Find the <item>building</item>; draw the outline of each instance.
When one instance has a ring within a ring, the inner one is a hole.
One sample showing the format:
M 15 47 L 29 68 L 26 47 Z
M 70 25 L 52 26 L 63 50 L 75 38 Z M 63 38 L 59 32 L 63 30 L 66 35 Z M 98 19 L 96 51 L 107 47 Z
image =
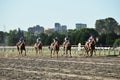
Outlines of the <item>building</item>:
M 76 23 L 75 27 L 76 25 L 76 29 L 87 28 L 87 24 L 77 23 Z
M 55 27 L 54 30 L 55 32 L 59 32 L 61 27 L 61 24 L 59 23 L 55 23 Z
M 44 27 L 38 25 L 28 28 L 28 32 L 35 34 L 44 33 Z
M 57 32 L 62 32 L 67 31 L 67 26 L 66 25 L 62 25 L 59 23 L 55 23 L 55 26 L 54 31 Z
M 66 25 L 62 25 L 61 28 L 62 31 L 67 31 L 67 26 Z

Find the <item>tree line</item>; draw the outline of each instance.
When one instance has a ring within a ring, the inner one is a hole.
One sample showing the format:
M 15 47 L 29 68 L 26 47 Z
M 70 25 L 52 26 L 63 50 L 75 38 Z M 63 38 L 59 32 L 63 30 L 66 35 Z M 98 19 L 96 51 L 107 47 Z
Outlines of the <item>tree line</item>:
M 99 46 L 119 46 L 120 44 L 120 26 L 115 19 L 110 17 L 110 18 L 96 20 L 95 27 L 96 28 L 82 28 L 78 30 L 76 29 L 72 30 L 68 30 L 66 33 L 62 33 L 54 32 L 50 34 L 42 33 L 36 35 L 32 33 L 28 32 L 25 32 L 20 29 L 20 28 L 17 30 L 10 30 L 9 33 L 0 31 L 0 43 L 4 43 L 9 46 L 15 46 L 17 42 L 18 42 L 20 37 L 23 36 L 25 37 L 26 45 L 31 46 L 33 46 L 35 43 L 37 38 L 40 37 L 42 38 L 43 45 L 49 45 L 53 42 L 53 38 L 58 37 L 58 38 L 62 45 L 63 41 L 64 43 L 64 38 L 67 36 L 69 36 L 71 41 L 72 45 L 78 45 L 76 44 L 81 43 L 83 46 L 85 43 L 92 34 L 93 36 L 98 38 L 98 41 L 96 45 Z

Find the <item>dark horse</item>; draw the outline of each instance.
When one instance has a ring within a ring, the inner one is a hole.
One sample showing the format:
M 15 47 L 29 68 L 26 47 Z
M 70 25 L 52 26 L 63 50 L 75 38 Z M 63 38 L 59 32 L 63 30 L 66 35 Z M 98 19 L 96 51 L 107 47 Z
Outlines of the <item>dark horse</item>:
M 71 58 L 72 57 L 71 52 L 71 44 L 69 39 L 66 43 L 64 41 L 63 45 L 64 55 L 65 53 L 67 58 L 68 55 L 68 50 Z
M 40 53 L 38 54 L 42 53 L 42 42 L 37 42 L 39 43 L 35 43 L 34 47 L 36 51 L 36 54 Z
M 16 46 L 17 44 L 17 49 L 20 55 L 21 54 L 22 56 L 23 49 L 25 51 L 25 55 L 26 57 L 26 52 L 25 45 L 25 41 L 24 40 L 22 41 L 17 43 Z
M 56 51 L 57 57 L 58 58 L 59 46 L 59 44 L 60 46 L 59 41 L 54 42 L 56 43 L 51 43 L 50 47 L 51 53 L 51 58 L 53 54 L 54 55 Z M 52 51 L 53 51 L 53 52 L 52 53 Z
M 90 56 L 93 56 L 93 51 L 94 53 L 95 49 L 96 40 L 90 42 L 86 42 L 85 47 L 84 45 L 85 51 L 89 57 L 89 55 L 88 53 L 90 52 Z M 88 45 L 89 45 L 89 46 L 88 47 Z

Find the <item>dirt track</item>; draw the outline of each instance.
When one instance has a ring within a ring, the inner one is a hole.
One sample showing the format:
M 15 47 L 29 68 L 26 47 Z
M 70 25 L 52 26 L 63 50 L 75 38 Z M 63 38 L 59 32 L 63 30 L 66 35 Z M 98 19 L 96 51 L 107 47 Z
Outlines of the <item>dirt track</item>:
M 101 57 L 83 58 L 77 57 L 69 58 L 61 57 L 57 59 L 58 58 L 52 58 L 52 59 L 46 56 L 47 57 L 42 57 L 40 58 L 39 56 L 35 57 L 25 56 L 27 57 L 23 57 L 15 56 L 17 57 L 12 57 L 8 56 L 10 57 L 0 57 L 0 80 L 120 80 L 120 57 Z

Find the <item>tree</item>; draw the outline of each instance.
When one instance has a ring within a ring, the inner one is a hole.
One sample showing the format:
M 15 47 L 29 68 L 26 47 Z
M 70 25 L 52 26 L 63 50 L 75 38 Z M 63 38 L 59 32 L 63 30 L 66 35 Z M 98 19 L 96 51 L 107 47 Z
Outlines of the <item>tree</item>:
M 120 35 L 120 25 L 119 25 L 116 27 L 115 28 L 114 32 L 118 35 Z
M 101 33 L 104 32 L 105 32 L 105 25 L 104 27 L 105 20 L 103 19 L 99 19 L 101 20 L 96 20 L 95 26 L 97 31 Z
M 34 36 L 35 35 L 29 32 L 25 32 L 24 34 L 26 45 L 33 46 L 34 45 L 36 41 L 36 37 Z
M 15 46 L 18 41 L 18 39 L 17 30 L 12 30 L 14 31 L 10 30 L 8 37 L 8 45 L 11 46 Z
M 106 44 L 106 33 L 100 33 L 102 34 L 98 37 L 99 39 L 98 43 L 99 45 L 100 46 L 105 46 Z
M 1 45 L 5 44 L 5 33 L 2 31 L 0 31 L 0 43 Z
M 118 39 L 116 39 L 113 45 L 114 46 L 120 46 L 120 38 Z
M 120 28 L 117 21 L 113 18 L 110 17 L 105 19 L 96 20 L 95 27 L 96 29 L 100 34 L 105 32 L 105 33 L 109 32 L 113 32 L 118 33 L 120 30 Z
M 102 33 L 99 37 L 99 45 L 104 46 L 113 46 L 114 41 L 118 38 L 117 34 L 116 34 L 113 32 L 109 32 L 107 33 Z
M 0 43 L 4 43 L 4 34 L 5 36 L 4 32 L 0 31 Z
M 116 40 L 117 36 L 114 32 L 109 32 L 108 34 L 107 32 L 106 39 L 106 44 L 110 46 L 112 45 L 112 47 L 115 40 Z

